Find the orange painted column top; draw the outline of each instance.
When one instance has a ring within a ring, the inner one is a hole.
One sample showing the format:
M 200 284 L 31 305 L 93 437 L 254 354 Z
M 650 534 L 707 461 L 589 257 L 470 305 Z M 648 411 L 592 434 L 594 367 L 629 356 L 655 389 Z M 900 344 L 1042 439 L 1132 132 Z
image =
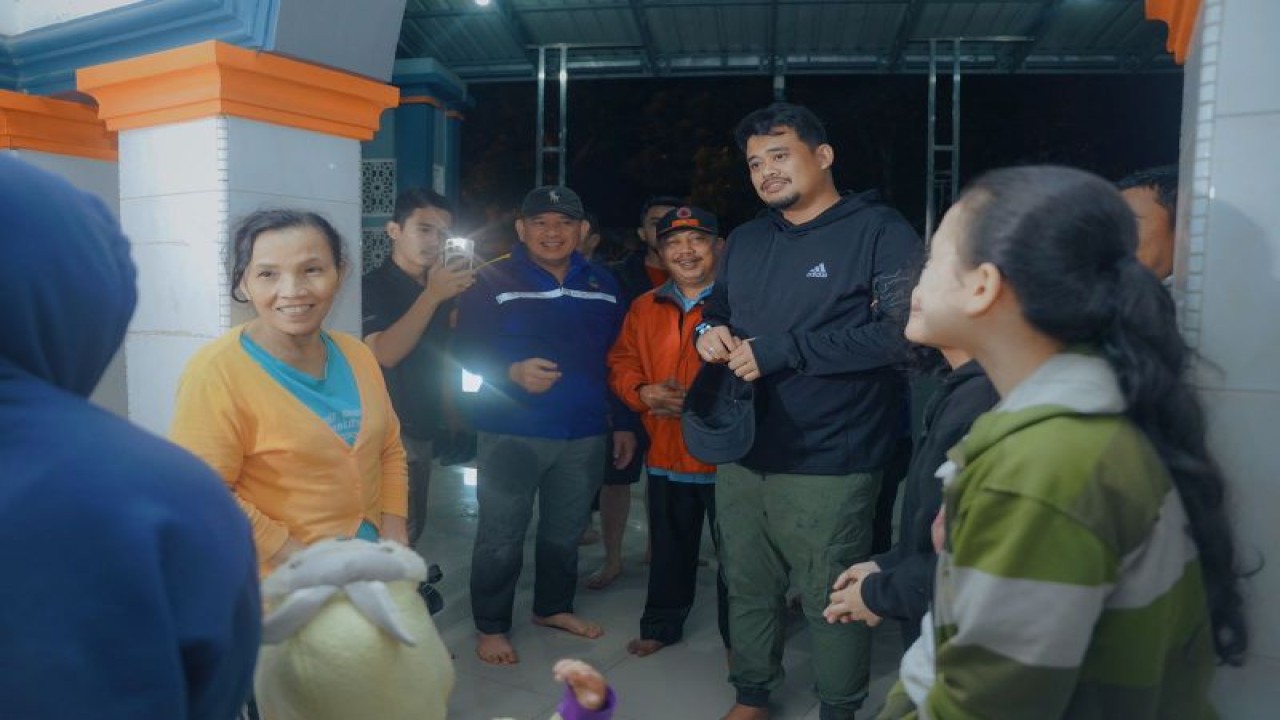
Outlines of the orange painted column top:
M 108 131 L 106 125 L 99 119 L 95 108 L 82 103 L 29 95 L 0 89 L 0 149 L 20 150 L 24 149 L 103 160 L 116 160 L 118 156 L 115 134 Z
M 381 111 L 398 105 L 399 89 L 367 78 L 297 60 L 214 41 L 207 42 L 78 70 L 77 89 L 94 97 L 99 102 L 99 115 L 110 130 L 136 129 L 219 115 L 232 116 L 361 140 L 370 140 L 378 128 Z
M 1174 56 L 1177 64 L 1184 64 L 1187 55 L 1201 4 L 1201 0 L 1146 0 L 1145 7 L 1147 19 L 1164 21 L 1169 27 L 1167 48 Z

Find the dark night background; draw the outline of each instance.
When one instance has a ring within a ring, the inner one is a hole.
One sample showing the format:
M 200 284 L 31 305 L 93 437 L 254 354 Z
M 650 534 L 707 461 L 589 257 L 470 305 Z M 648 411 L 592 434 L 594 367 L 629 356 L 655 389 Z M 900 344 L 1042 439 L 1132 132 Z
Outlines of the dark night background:
M 569 143 L 568 182 L 614 235 L 629 235 L 637 224 L 639 204 L 649 195 L 675 193 L 717 212 L 726 230 L 752 217 L 760 207 L 730 132 L 744 114 L 773 100 L 768 76 L 670 80 L 571 80 L 569 87 Z M 1049 162 L 1079 166 L 1111 179 L 1148 166 L 1176 162 L 1178 152 L 1182 74 L 1104 75 L 972 75 L 963 78 L 961 121 L 961 182 L 987 169 L 1006 165 Z M 877 189 L 917 227 L 923 227 L 927 129 L 927 75 L 859 76 L 796 76 L 787 78 L 786 100 L 808 106 L 825 121 L 836 154 L 835 177 L 839 189 Z M 467 113 L 462 142 L 462 201 L 460 221 L 490 246 L 515 239 L 510 226 L 514 208 L 534 183 L 535 83 L 473 84 L 474 107 Z M 554 178 L 555 157 L 548 155 L 548 178 Z M 554 95 L 548 92 L 548 114 L 558 106 Z M 938 114 L 949 118 L 949 102 Z

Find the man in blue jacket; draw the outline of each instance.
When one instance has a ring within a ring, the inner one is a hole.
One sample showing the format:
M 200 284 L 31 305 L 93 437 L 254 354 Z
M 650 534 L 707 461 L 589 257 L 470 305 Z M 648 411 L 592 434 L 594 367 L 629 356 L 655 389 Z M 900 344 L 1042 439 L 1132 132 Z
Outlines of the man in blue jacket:
M 592 499 L 601 484 L 607 433 L 613 433 L 614 465 L 622 468 L 631 462 L 636 442 L 625 408 L 608 391 L 606 358 L 626 311 L 617 282 L 608 270 L 589 262 L 576 251 L 587 230 L 582 202 L 575 192 L 564 186 L 544 186 L 525 196 L 516 228 L 521 243 L 508 255 L 480 269 L 474 286 L 461 296 L 454 345 L 456 359 L 464 368 L 483 377 L 481 389 L 468 400 L 470 420 L 478 433 L 478 489 L 479 521 L 474 545 L 471 584 L 472 611 L 478 633 L 477 654 L 485 663 L 510 664 L 519 660 L 509 639 L 514 593 L 522 565 L 524 540 L 536 496 L 539 504 L 532 622 L 593 639 L 603 635 L 600 626 L 573 613 L 578 571 L 578 542 L 588 521 Z
M 916 234 L 897 212 L 878 203 L 873 193 L 840 194 L 830 172 L 836 156 L 820 121 L 804 107 L 779 103 L 747 115 L 736 130 L 738 145 L 744 150 L 753 185 L 769 211 L 731 233 L 713 291 L 706 303 L 696 347 L 704 362 L 726 363 L 738 377 L 754 383 L 755 437 L 737 462 L 719 465 L 717 481 L 718 521 L 729 594 L 729 624 L 732 647 L 731 681 L 737 689 L 737 702 L 728 715 L 729 720 L 757 720 L 768 717 L 768 697 L 781 684 L 782 608 L 789 583 L 798 587 L 812 637 L 815 680 L 822 719 L 851 719 L 866 697 L 869 677 L 869 631 L 862 623 L 829 625 L 822 616 L 833 582 L 844 569 L 867 558 L 880 477 L 899 436 L 904 382 L 892 366 L 906 356 L 903 330 L 908 314 L 912 271 L 921 247 Z

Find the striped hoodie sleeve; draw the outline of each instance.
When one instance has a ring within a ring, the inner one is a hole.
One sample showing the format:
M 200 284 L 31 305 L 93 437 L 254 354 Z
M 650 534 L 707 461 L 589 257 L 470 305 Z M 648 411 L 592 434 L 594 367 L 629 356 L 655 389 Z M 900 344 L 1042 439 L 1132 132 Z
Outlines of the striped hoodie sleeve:
M 1117 558 L 1089 529 L 1059 509 L 1036 499 L 997 490 L 982 489 L 965 494 L 958 507 L 949 507 L 950 545 L 940 556 L 935 618 L 939 642 L 936 658 L 936 680 L 920 715 L 935 718 L 1041 718 L 1061 716 L 1071 701 L 1094 630 L 1115 577 Z

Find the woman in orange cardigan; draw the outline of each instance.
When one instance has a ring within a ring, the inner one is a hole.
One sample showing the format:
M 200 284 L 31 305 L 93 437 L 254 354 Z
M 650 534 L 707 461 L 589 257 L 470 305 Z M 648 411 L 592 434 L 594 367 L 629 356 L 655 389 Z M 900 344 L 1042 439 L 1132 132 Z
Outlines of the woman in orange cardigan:
M 340 236 L 325 219 L 314 213 L 289 210 L 262 210 L 242 220 L 233 239 L 232 298 L 252 304 L 258 316 L 201 349 L 188 363 L 179 385 L 171 438 L 207 462 L 219 473 L 252 523 L 260 570 L 264 575 L 303 547 L 318 540 L 337 536 L 384 537 L 405 544 L 407 503 L 406 460 L 399 436 L 399 423 L 391 407 L 380 369 L 370 351 L 357 339 L 321 328 L 337 294 L 346 268 Z

